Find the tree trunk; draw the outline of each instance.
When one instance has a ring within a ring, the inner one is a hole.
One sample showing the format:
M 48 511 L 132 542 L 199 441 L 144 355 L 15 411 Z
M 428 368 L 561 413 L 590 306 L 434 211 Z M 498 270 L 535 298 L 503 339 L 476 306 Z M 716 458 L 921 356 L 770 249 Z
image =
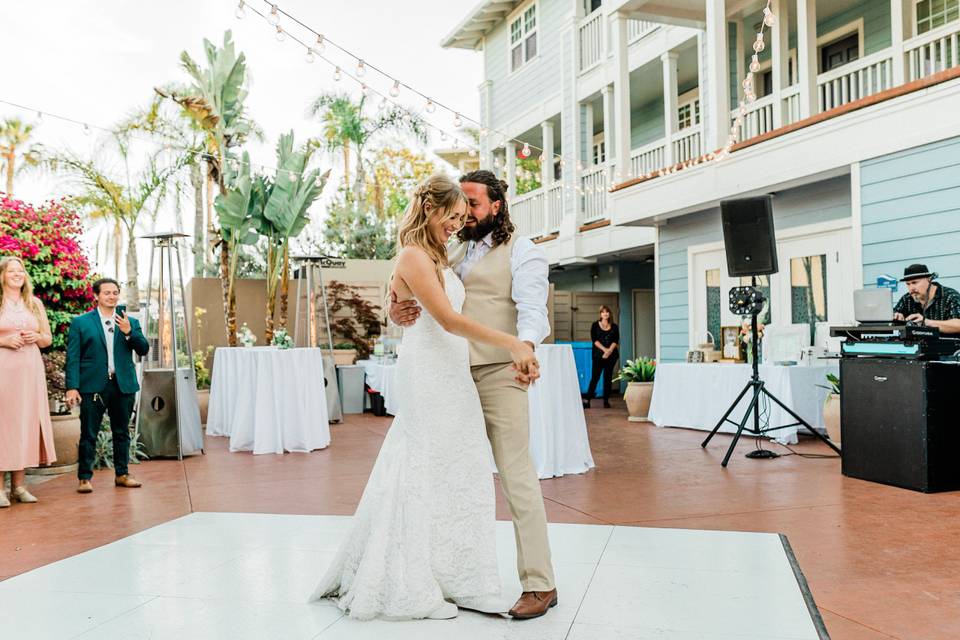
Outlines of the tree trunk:
M 114 263 L 115 265 L 113 277 L 119 277 L 122 252 L 123 238 L 123 228 L 120 220 L 118 217 L 115 221 L 113 248 L 114 248 Z
M 205 262 L 209 264 L 215 264 L 213 252 L 217 243 L 216 230 L 214 223 L 214 211 L 213 207 L 214 197 L 214 187 L 216 183 L 212 175 L 212 167 L 208 164 L 206 199 L 207 223 L 207 242 L 205 248 L 207 252 L 207 257 Z
M 265 345 L 270 345 L 273 337 L 274 329 L 274 315 L 276 306 L 277 288 L 277 274 L 276 263 L 279 257 L 277 254 L 277 248 L 271 239 L 268 245 L 267 251 L 266 278 L 267 295 L 266 300 L 265 331 Z
M 233 347 L 237 347 L 236 302 L 236 295 L 231 285 L 230 262 L 229 248 L 225 238 L 221 238 L 219 243 L 220 253 L 220 276 L 222 293 L 225 324 L 228 346 Z
M 283 251 L 283 260 L 280 287 L 280 306 L 279 327 L 289 330 L 287 327 L 288 300 L 289 282 L 289 244 L 285 241 Z
M 136 240 L 135 232 L 133 228 L 128 227 L 128 243 L 126 260 L 127 276 L 126 288 L 127 296 L 127 307 L 130 312 L 139 312 L 139 300 L 140 296 L 138 282 L 138 262 Z
M 205 231 L 204 227 L 205 219 L 203 192 L 204 181 L 199 163 L 193 163 L 190 169 L 190 181 L 194 191 L 195 218 L 194 225 L 194 245 L 192 251 L 194 258 L 194 276 L 201 277 L 205 276 L 206 258 Z
M 13 188 L 15 165 L 14 167 L 15 159 L 15 148 L 11 145 L 6 153 L 4 154 L 6 166 L 6 192 L 8 196 L 13 196 Z
M 349 178 L 350 174 L 350 168 L 349 164 L 350 160 L 350 153 L 349 142 L 345 141 L 343 145 L 342 150 L 344 161 L 344 187 L 349 194 L 350 188 L 350 182 Z

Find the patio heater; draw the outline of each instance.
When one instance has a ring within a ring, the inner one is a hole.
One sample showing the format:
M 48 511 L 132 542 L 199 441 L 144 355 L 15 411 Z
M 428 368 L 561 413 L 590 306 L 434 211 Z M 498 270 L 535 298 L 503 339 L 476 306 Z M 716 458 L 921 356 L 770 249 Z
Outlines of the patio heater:
M 152 242 L 148 283 L 148 299 L 144 310 L 143 327 L 151 349 L 143 365 L 143 377 L 137 413 L 137 427 L 149 457 L 174 457 L 178 459 L 203 452 L 203 440 L 197 396 L 187 309 L 184 296 L 183 277 L 177 239 L 190 236 L 175 232 L 159 232 L 140 236 Z M 155 288 L 154 265 L 158 268 Z
M 312 255 L 291 257 L 296 266 L 297 286 L 294 325 L 294 344 L 299 347 L 320 347 L 324 337 L 330 353 L 323 355 L 324 382 L 329 422 L 338 422 L 342 420 L 342 416 L 335 364 L 332 353 L 333 347 L 333 339 L 327 297 L 322 274 L 323 261 L 330 260 L 330 256 Z M 323 323 L 326 335 L 322 336 L 320 319 L 321 307 L 318 301 L 322 302 Z

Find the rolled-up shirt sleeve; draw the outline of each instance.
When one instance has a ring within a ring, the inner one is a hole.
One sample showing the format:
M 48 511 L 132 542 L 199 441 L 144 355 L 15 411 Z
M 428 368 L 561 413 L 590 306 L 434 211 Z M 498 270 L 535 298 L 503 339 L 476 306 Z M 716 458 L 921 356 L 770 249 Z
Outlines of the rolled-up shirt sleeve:
M 538 345 L 551 333 L 547 312 L 547 304 L 549 293 L 549 282 L 548 278 L 549 264 L 545 252 L 528 238 L 518 238 L 514 244 L 511 260 L 512 284 L 512 296 L 518 312 L 517 333 L 519 339 Z

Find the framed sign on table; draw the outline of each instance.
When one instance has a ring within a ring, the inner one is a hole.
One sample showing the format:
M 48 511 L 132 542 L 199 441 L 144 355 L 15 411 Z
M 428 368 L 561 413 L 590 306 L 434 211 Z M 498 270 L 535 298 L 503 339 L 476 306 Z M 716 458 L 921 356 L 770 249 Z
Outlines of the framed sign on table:
M 725 360 L 743 361 L 743 359 L 739 337 L 740 335 L 740 327 L 734 326 L 723 326 L 721 329 L 721 346 L 722 358 Z

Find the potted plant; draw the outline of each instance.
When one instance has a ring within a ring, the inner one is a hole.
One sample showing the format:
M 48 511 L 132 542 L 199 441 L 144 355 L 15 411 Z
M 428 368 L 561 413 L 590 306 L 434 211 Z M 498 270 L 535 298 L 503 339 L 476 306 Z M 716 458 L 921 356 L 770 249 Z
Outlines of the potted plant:
M 823 388 L 828 389 L 830 392 L 825 401 L 823 408 L 823 418 L 828 436 L 835 444 L 839 445 L 841 441 L 841 426 L 840 395 L 841 389 L 840 380 L 835 374 L 827 374 L 826 378 L 829 385 L 817 385 Z
M 332 329 L 335 336 L 343 339 L 342 343 L 334 345 L 334 357 L 337 364 L 350 365 L 357 359 L 368 359 L 372 353 L 374 340 L 379 336 L 384 325 L 378 313 L 380 307 L 363 298 L 357 288 L 337 281 L 332 281 L 327 287 L 327 292 Z M 352 353 L 338 353 L 337 349 L 353 349 Z M 340 314 L 344 310 L 350 311 L 350 315 Z
M 626 366 L 621 369 L 614 381 L 624 381 L 628 383 L 624 398 L 627 405 L 629 415 L 628 420 L 632 422 L 640 422 L 647 421 L 652 396 L 656 365 L 656 359 L 642 357 L 635 360 L 627 360 Z
M 211 373 L 206 363 L 208 358 L 214 351 L 214 347 L 211 345 L 204 350 L 196 350 L 193 354 L 193 364 L 194 368 L 198 402 L 201 421 L 202 426 L 206 424 L 207 415 L 209 403 L 211 380 Z

